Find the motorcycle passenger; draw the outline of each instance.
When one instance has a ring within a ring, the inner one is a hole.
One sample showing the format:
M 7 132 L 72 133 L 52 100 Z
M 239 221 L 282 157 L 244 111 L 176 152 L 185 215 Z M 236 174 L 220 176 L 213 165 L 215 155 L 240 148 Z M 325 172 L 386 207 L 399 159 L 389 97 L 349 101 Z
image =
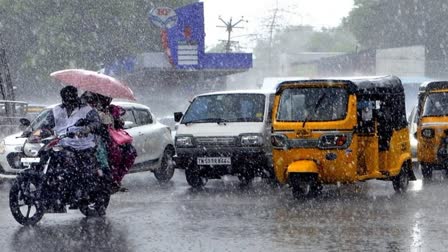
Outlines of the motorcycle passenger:
M 78 195 L 85 186 L 96 186 L 89 183 L 89 178 L 97 172 L 96 147 L 96 140 L 93 132 L 97 130 L 101 124 L 99 116 L 96 110 L 86 104 L 81 103 L 79 98 L 77 89 L 72 86 L 66 86 L 60 92 L 62 104 L 53 108 L 47 119 L 49 127 L 53 129 L 57 135 L 61 135 L 76 132 L 74 137 L 67 137 L 62 139 L 59 143 L 65 150 L 62 155 L 60 161 L 65 164 L 60 164 L 68 172 L 74 176 L 69 178 L 71 183 L 77 191 L 74 196 L 77 200 L 86 195 Z
M 108 154 L 108 160 L 104 160 L 103 155 L 97 155 L 97 157 L 100 161 L 100 163 L 107 163 L 110 168 L 113 181 L 111 190 L 114 192 L 121 191 L 127 191 L 127 188 L 122 187 L 121 182 L 123 178 L 127 173 L 134 163 L 137 153 L 134 147 L 130 144 L 117 145 L 110 138 L 108 128 L 123 129 L 124 123 L 121 117 L 125 111 L 124 109 L 116 105 L 111 104 L 112 98 L 98 94 L 89 92 L 85 92 L 81 97 L 82 100 L 97 110 L 101 120 L 101 126 L 98 133 L 100 139 L 99 143 L 105 143 L 107 150 L 103 150 Z

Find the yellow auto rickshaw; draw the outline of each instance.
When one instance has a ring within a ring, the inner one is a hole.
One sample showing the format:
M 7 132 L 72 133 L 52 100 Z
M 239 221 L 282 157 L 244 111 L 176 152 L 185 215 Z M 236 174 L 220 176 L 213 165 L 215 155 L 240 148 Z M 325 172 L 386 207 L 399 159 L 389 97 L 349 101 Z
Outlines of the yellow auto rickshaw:
M 428 180 L 432 179 L 432 171 L 442 169 L 447 173 L 448 155 L 447 147 L 448 141 L 448 81 L 433 81 L 424 83 L 420 86 L 417 110 L 417 116 L 418 120 L 417 125 L 417 137 L 418 141 L 417 150 L 417 156 L 422 172 L 424 180 Z
M 272 136 L 274 168 L 277 180 L 281 183 L 289 183 L 296 198 L 304 198 L 316 195 L 324 184 L 350 183 L 372 179 L 389 180 L 393 182 L 393 188 L 398 192 L 405 192 L 410 180 L 416 179 L 412 169 L 409 136 L 406 119 L 404 90 L 400 79 L 394 76 L 353 78 L 345 79 L 324 79 L 289 81 L 283 82 L 277 87 L 273 110 Z

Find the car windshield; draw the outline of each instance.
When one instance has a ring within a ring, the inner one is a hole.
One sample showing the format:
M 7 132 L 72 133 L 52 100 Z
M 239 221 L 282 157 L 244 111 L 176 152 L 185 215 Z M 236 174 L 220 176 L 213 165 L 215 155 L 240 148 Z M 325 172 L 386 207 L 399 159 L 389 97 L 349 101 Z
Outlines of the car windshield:
M 286 89 L 282 92 L 277 117 L 277 121 L 327 121 L 340 120 L 345 118 L 347 109 L 348 94 L 346 89 L 340 88 L 293 88 L 289 89 Z
M 47 119 L 51 110 L 52 109 L 47 109 L 43 111 L 36 117 L 36 118 L 32 120 L 30 126 L 28 127 L 32 130 L 31 131 L 42 128 L 43 127 L 48 124 L 48 123 Z
M 444 116 L 448 115 L 448 93 L 444 92 L 440 92 L 436 93 L 432 93 L 428 95 L 426 99 L 424 104 L 422 116 Z
M 183 124 L 193 123 L 210 122 L 262 122 L 264 117 L 265 99 L 265 95 L 261 94 L 219 94 L 215 95 L 200 96 L 193 100 L 182 121 Z

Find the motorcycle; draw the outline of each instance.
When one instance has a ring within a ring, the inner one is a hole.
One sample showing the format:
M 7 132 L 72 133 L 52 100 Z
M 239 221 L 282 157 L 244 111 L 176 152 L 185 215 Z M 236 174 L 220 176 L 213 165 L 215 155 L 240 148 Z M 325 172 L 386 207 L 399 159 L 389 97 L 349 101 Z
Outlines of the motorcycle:
M 97 169 L 99 165 L 84 165 L 74 149 L 63 147 L 58 144 L 61 140 L 67 137 L 78 137 L 75 131 L 56 137 L 51 130 L 40 129 L 31 133 L 24 144 L 23 151 L 25 157 L 20 159 L 25 169 L 19 173 L 10 190 L 9 199 L 11 212 L 16 221 L 23 225 L 33 225 L 39 222 L 45 213 L 66 213 L 68 204 L 72 210 L 78 208 L 87 217 L 104 216 L 110 200 L 111 177 L 106 170 Z

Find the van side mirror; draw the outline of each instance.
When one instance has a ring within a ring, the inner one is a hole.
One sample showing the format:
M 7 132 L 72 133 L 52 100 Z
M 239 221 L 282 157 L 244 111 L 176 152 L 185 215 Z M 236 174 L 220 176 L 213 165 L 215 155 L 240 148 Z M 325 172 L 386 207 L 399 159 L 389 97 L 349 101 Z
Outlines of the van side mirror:
M 175 112 L 174 115 L 174 121 L 176 122 L 180 122 L 181 118 L 183 117 L 183 113 L 181 112 Z
M 29 120 L 25 118 L 21 118 L 20 120 L 19 118 L 20 125 L 26 127 L 30 126 L 31 123 L 30 120 Z

